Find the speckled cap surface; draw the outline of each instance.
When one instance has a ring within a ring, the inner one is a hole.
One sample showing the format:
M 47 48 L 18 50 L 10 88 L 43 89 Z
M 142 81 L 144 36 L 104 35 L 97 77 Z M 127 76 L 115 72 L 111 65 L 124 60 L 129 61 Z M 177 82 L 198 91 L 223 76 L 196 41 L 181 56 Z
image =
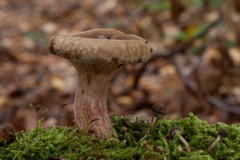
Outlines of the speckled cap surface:
M 91 30 L 72 36 L 63 36 L 65 35 L 54 36 L 51 40 L 49 44 L 49 50 L 51 53 L 70 60 L 89 63 L 93 62 L 115 64 L 133 64 L 147 61 L 152 55 L 153 50 L 151 44 L 146 40 L 140 37 L 133 35 L 129 34 L 125 34 L 119 31 L 111 29 L 95 29 Z

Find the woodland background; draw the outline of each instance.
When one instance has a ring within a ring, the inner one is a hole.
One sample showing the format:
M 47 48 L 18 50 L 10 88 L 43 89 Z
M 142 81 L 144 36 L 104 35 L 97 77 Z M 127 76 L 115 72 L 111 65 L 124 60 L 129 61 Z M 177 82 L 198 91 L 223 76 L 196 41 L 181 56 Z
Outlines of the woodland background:
M 0 125 L 9 124 L 16 130 L 25 130 L 32 129 L 36 124 L 37 117 L 34 109 L 30 108 L 29 103 L 41 106 L 38 118 L 45 109 L 50 108 L 43 125 L 50 128 L 53 124 L 68 125 L 73 125 L 73 110 L 77 76 L 74 68 L 67 60 L 50 54 L 48 50 L 48 44 L 51 37 L 55 35 L 73 35 L 86 30 L 97 28 L 112 28 L 143 37 L 152 43 L 154 50 L 154 56 L 145 64 L 129 65 L 115 75 L 109 89 L 108 102 L 109 116 L 113 114 L 152 117 L 151 106 L 155 103 L 162 103 L 167 107 L 167 119 L 177 116 L 184 117 L 191 111 L 202 119 L 212 123 L 219 121 L 231 124 L 240 122 L 240 36 L 240 0 L 234 0 L 127 0 L 20 0 L 0 0 Z M 69 104 L 62 108 L 59 123 L 58 118 L 61 106 L 65 103 Z

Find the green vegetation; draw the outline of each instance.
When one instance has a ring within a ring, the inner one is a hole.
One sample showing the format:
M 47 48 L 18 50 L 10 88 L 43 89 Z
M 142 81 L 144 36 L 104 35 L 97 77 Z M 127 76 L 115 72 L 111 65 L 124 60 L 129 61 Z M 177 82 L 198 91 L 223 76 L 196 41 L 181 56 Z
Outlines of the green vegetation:
M 24 131 L 17 133 L 15 142 L 7 145 L 0 148 L 0 159 L 50 159 L 53 157 L 57 157 L 60 159 L 132 159 L 133 156 L 136 159 L 191 159 L 238 159 L 240 156 L 238 152 L 240 151 L 240 125 L 238 124 L 229 125 L 222 123 L 217 123 L 213 125 L 199 119 L 190 112 L 189 116 L 183 119 L 177 118 L 170 120 L 165 119 L 161 120 L 159 115 L 155 123 L 151 128 L 149 119 L 148 121 L 142 117 L 131 118 L 129 117 L 122 117 L 115 115 L 111 117 L 115 129 L 118 137 L 110 136 L 102 140 L 98 140 L 94 137 L 83 132 L 78 133 L 76 127 L 67 127 L 53 126 L 52 129 L 45 129 L 41 124 L 42 119 L 38 121 L 38 123 L 35 129 L 25 132 Z M 178 134 L 174 138 L 168 133 L 173 126 L 178 126 L 181 130 L 181 136 L 190 144 L 191 152 L 189 153 L 183 144 L 178 139 L 180 135 Z M 219 129 L 223 129 L 228 132 L 228 136 L 220 141 L 210 154 L 206 154 L 206 150 L 217 137 Z

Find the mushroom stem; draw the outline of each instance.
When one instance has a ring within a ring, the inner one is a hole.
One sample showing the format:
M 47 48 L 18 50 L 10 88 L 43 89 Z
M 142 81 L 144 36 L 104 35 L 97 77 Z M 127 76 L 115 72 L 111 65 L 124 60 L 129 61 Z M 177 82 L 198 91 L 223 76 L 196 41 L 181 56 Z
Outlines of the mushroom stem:
M 180 141 L 184 144 L 190 154 L 191 150 L 187 141 L 180 135 L 179 138 Z
M 221 139 L 219 135 L 216 140 L 208 147 L 207 152 L 208 154 L 217 144 L 217 142 L 218 144 Z
M 173 127 L 170 129 L 170 133 L 172 137 L 176 136 L 179 132 L 179 134 L 181 133 L 181 131 L 179 127 Z M 184 144 L 190 154 L 191 150 L 190 147 L 187 141 L 180 135 L 179 135 L 179 136 L 179 140 Z
M 153 127 L 154 129 L 157 123 L 156 120 L 159 120 L 161 117 L 161 115 L 165 115 L 166 113 L 166 109 L 164 105 L 159 103 L 155 103 L 151 108 L 151 109 L 154 113 L 154 115 L 152 119 L 152 121 L 150 125 L 151 130 Z
M 108 91 L 109 84 L 112 77 L 116 70 L 106 73 L 107 72 L 98 73 L 89 71 L 89 69 L 78 63 L 72 62 L 74 66 L 78 72 L 78 84 L 75 97 L 75 110 L 74 108 L 76 122 L 79 130 L 91 131 L 97 138 L 103 138 L 109 134 L 112 130 L 112 126 L 111 121 L 108 114 L 107 105 L 107 100 L 106 95 Z M 99 65 L 98 68 L 102 68 Z
M 206 152 L 209 153 L 211 152 L 213 148 L 218 144 L 216 143 L 220 143 L 218 142 L 223 138 L 227 137 L 228 135 L 226 130 L 222 129 L 218 131 L 218 136 L 214 142 L 209 146 Z

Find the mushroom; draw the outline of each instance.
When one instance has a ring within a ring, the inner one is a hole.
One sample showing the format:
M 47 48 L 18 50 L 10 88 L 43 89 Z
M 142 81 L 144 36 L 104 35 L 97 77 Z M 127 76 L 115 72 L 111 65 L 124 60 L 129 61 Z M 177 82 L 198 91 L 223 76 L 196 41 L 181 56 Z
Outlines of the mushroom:
M 158 116 L 161 115 L 165 115 L 166 113 L 166 108 L 163 104 L 159 103 L 155 103 L 151 108 L 152 112 L 153 110 L 154 115 L 152 119 L 152 121 L 150 125 L 150 128 L 152 128 L 155 123 Z
M 173 127 L 170 129 L 170 133 L 173 138 L 176 134 L 177 134 L 181 132 L 181 129 L 178 127 Z M 180 135 L 179 136 L 179 140 L 184 144 L 190 154 L 191 150 L 187 141 Z
M 218 131 L 218 136 L 216 140 L 209 146 L 206 152 L 209 153 L 212 151 L 212 150 L 217 144 L 221 139 L 227 137 L 228 134 L 227 134 L 226 130 L 222 130 L 224 129 Z
M 112 131 L 112 125 L 107 110 L 107 100 L 106 96 L 111 78 L 118 71 L 122 69 L 124 65 L 138 63 L 147 61 L 151 56 L 153 51 L 150 43 L 146 40 L 140 37 L 111 29 L 94 29 L 72 36 L 66 36 L 60 35 L 52 38 L 49 44 L 49 50 L 51 53 L 70 60 L 73 65 L 76 69 L 78 73 L 78 81 L 75 99 L 75 120 L 79 130 L 90 130 L 99 138 L 103 138 Z
M 151 108 L 151 109 L 154 113 L 154 117 L 157 117 L 159 115 L 165 115 L 166 113 L 166 108 L 163 104 L 159 103 L 155 103 Z
M 0 147 L 13 142 L 15 141 L 15 132 L 13 128 L 9 126 L 4 126 L 0 128 Z

